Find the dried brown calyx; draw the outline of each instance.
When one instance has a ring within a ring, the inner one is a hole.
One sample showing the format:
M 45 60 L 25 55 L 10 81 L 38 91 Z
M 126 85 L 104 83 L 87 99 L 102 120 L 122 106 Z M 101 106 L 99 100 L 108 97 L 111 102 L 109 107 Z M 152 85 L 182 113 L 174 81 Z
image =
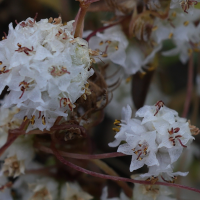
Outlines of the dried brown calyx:
M 113 10 L 113 9 L 116 10 L 117 10 L 125 14 L 129 13 L 133 10 L 136 5 L 137 7 L 137 0 L 107 0 L 106 2 L 109 8 Z
M 134 18 L 133 19 L 130 23 L 130 27 L 129 32 L 130 36 L 135 36 L 137 39 L 145 41 L 148 41 L 150 37 L 153 27 L 154 21 L 154 17 L 148 12 L 143 12 L 143 13 L 138 15 Z
M 83 119 L 86 120 L 88 120 L 91 116 L 93 114 L 100 110 L 102 110 L 108 103 L 109 102 L 108 98 L 107 85 L 104 78 L 103 73 L 103 72 L 95 70 L 95 72 L 93 76 L 88 80 L 89 85 L 85 85 L 85 94 L 80 97 L 76 102 L 75 104 L 76 104 L 75 112 L 79 119 L 79 121 Z M 86 96 L 87 94 L 87 98 L 86 100 Z
M 4 164 L 2 169 L 2 173 L 3 172 L 5 176 L 11 176 L 15 177 L 19 176 L 19 175 L 24 173 L 25 168 L 24 163 L 25 162 L 21 161 L 18 160 L 16 155 L 12 156 L 8 158 L 5 159 Z
M 193 125 L 192 125 L 190 120 L 188 120 L 190 130 L 192 135 L 198 135 L 200 133 L 200 129 Z

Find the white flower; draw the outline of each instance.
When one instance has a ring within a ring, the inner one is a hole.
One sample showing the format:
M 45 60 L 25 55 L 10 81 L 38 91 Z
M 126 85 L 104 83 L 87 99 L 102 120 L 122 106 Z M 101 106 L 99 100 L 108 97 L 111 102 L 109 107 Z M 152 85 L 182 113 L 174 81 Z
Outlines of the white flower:
M 165 120 L 171 124 L 175 122 L 175 119 L 177 115 L 178 117 L 178 113 L 175 111 L 166 107 L 162 101 L 158 101 L 154 106 L 150 106 L 146 105 L 139 109 L 136 113 L 136 117 L 142 117 L 142 124 L 145 124 L 146 122 L 155 121 L 161 119 L 161 120 Z
M 25 170 L 24 161 L 22 160 L 18 160 L 17 155 L 15 155 L 10 157 L 9 157 L 4 160 L 4 163 L 1 171 L 2 171 L 3 174 L 10 177 L 11 176 L 15 177 L 14 178 L 20 175 L 20 174 L 24 174 Z
M 187 172 L 173 172 L 173 166 L 170 164 L 171 162 L 169 155 L 166 153 L 158 152 L 157 154 L 157 158 L 159 162 L 159 166 L 155 165 L 156 166 L 150 166 L 149 168 L 149 172 L 144 174 L 141 174 L 140 177 L 145 178 L 149 181 L 158 181 L 156 180 L 162 181 L 174 183 L 177 178 L 177 176 L 185 176 L 189 173 Z
M 61 190 L 61 196 L 62 200 L 72 200 L 76 199 L 79 200 L 77 199 L 84 200 L 89 200 L 93 199 L 93 197 L 84 191 L 82 189 L 78 184 L 79 183 L 65 183 L 67 184 L 63 186 Z
M 99 52 L 99 56 L 100 58 L 99 60 L 97 55 L 96 61 L 107 60 L 109 60 L 116 64 L 117 64 L 124 67 L 125 65 L 126 54 L 125 51 L 128 45 L 128 42 L 125 35 L 121 29 L 122 28 L 118 25 L 109 28 L 104 31 L 104 33 L 99 33 L 99 32 L 89 40 L 89 46 L 90 48 Z
M 118 133 L 115 136 L 115 141 L 114 141 L 110 143 L 109 144 L 110 147 L 114 147 L 118 146 L 121 142 L 126 140 L 126 136 L 125 133 L 133 132 L 131 131 L 131 127 L 137 127 L 138 123 L 139 125 L 139 120 L 134 119 L 136 120 L 131 119 L 132 115 L 132 111 L 130 106 L 128 104 L 127 107 L 123 107 L 121 114 L 122 121 L 116 120 L 114 124 L 117 125 L 117 128 L 113 129 Z
M 4 164 L 3 164 L 1 172 L 5 174 L 4 175 L 16 177 L 17 176 L 24 173 L 25 169 L 33 158 L 34 156 L 34 152 L 32 144 L 33 143 L 29 140 L 33 137 L 28 136 L 24 137 L 25 136 L 19 136 L 13 143 L 10 147 L 6 149 L 6 151 L 2 154 L 1 159 L 4 159 Z M 12 117 L 20 110 L 15 107 L 11 109 L 7 109 L 0 107 L 0 147 L 1 147 L 6 143 L 8 136 L 8 130 L 18 128 L 21 123 L 21 122 L 22 121 Z
M 0 42 L 0 63 L 2 67 L 0 71 L 0 91 L 2 91 L 7 84 L 8 84 L 10 92 L 6 100 L 3 105 L 5 107 L 10 107 L 14 105 L 23 109 L 27 108 L 27 112 L 30 116 L 20 116 L 20 118 L 28 117 L 32 122 L 32 126 L 37 120 L 39 116 L 41 122 L 36 123 L 34 128 L 49 129 L 53 124 L 58 116 L 67 116 L 67 112 L 71 111 L 74 107 L 73 103 L 82 95 L 85 93 L 85 84 L 87 84 L 87 79 L 92 75 L 93 71 L 89 69 L 91 64 L 87 42 L 80 38 L 74 39 L 72 21 L 67 23 L 65 26 L 61 23 L 61 19 L 60 17 L 49 22 L 47 18 L 37 22 L 33 19 L 29 18 L 25 21 L 18 24 L 14 30 L 12 23 L 9 26 L 9 33 L 6 39 Z M 28 110 L 29 105 L 34 106 L 29 109 Z M 43 117 L 40 117 L 41 112 Z
M 159 145 L 158 148 L 166 147 L 169 153 L 171 160 L 172 163 L 176 161 L 180 156 L 183 150 L 183 148 L 185 148 L 191 143 L 194 138 L 194 137 L 191 136 L 191 132 L 190 131 L 188 122 L 176 122 L 172 124 L 167 123 L 169 122 L 163 121 L 155 121 L 157 122 L 152 122 L 158 134 Z
M 135 184 L 133 191 L 133 196 L 134 200 L 168 200 L 177 200 L 175 199 L 170 197 L 171 193 L 168 188 L 164 187 L 166 186 L 154 185 L 149 185 Z M 137 180 L 144 180 L 144 179 L 138 176 L 138 175 L 134 175 L 130 177 Z
M 139 133 L 133 134 L 126 134 L 127 136 L 126 141 L 127 143 L 119 146 L 117 151 L 128 155 L 132 155 L 132 159 L 130 167 L 130 171 L 132 171 L 142 167 L 145 163 L 148 166 L 156 165 L 160 165 L 159 164 L 156 157 L 157 147 L 155 140 L 156 140 L 156 131 L 149 132 L 145 131 L 145 132 L 138 134 Z
M 141 45 L 135 45 L 137 44 L 132 45 L 128 45 L 130 46 L 127 48 L 127 55 L 125 63 L 125 70 L 128 75 L 134 74 L 139 71 L 141 71 L 146 68 L 148 68 L 148 65 L 152 62 L 154 58 L 156 53 L 162 48 L 162 43 L 159 43 L 159 45 L 157 45 L 153 48 L 152 48 L 150 52 L 146 51 L 145 53 L 142 46 L 141 48 Z
M 172 0 L 170 4 L 170 8 L 172 9 L 177 8 L 182 8 L 182 9 L 184 12 L 192 14 L 193 13 L 194 5 L 197 5 L 198 4 L 198 0 L 197 1 L 185 0 Z
M 121 115 L 121 109 L 118 108 L 123 107 L 129 104 L 132 108 L 133 107 L 133 103 L 131 95 L 131 81 L 127 82 L 123 77 L 120 86 L 116 88 L 113 92 L 114 99 L 113 97 L 111 101 L 106 107 L 105 110 L 107 115 L 113 119 L 119 119 Z M 109 68 L 111 67 L 110 65 Z
M 122 192 L 120 193 L 120 197 L 108 198 L 108 188 L 106 187 L 104 187 L 102 191 L 102 194 L 100 199 L 103 200 L 129 200 L 129 198 Z
M 186 122 L 186 119 L 179 117 L 177 112 L 173 110 L 166 107 L 162 101 L 158 101 L 154 106 L 145 106 L 141 108 L 136 112 L 136 116 L 141 117 L 142 121 L 135 119 L 131 118 L 131 110 L 130 106 L 124 107 L 122 114 L 122 121 L 117 120 L 113 123 L 118 127 L 113 129 L 118 132 L 115 136 L 116 140 L 108 145 L 114 147 L 119 145 L 123 141 L 127 142 L 119 146 L 117 151 L 123 153 L 127 155 L 132 155 L 132 159 L 130 167 L 130 171 L 132 171 L 142 167 L 145 163 L 149 167 L 156 166 L 157 172 L 160 170 L 158 174 L 164 172 L 168 174 L 172 174 L 172 170 L 171 164 L 175 162 L 179 158 L 182 153 L 183 149 L 190 145 L 190 144 L 194 138 L 192 137 L 188 122 Z M 186 175 L 178 172 L 177 175 Z

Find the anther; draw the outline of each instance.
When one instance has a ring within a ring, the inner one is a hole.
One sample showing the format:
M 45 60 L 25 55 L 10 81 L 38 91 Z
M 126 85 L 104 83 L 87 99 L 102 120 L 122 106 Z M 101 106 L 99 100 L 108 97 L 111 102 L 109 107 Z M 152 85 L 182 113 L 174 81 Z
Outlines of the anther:
M 102 40 L 99 44 L 99 45 L 103 45 L 104 42 Z
M 154 26 L 153 28 L 152 26 L 152 31 L 156 31 L 158 28 L 158 26 Z
M 188 26 L 189 22 L 190 21 L 186 21 L 182 24 L 184 24 L 184 26 Z
M 111 41 L 109 40 L 108 39 L 105 43 L 111 44 Z
M 119 132 L 121 130 L 118 128 L 113 128 L 111 129 L 115 132 Z
M 109 56 L 105 53 L 104 53 L 100 56 L 105 57 Z
M 45 125 L 46 125 L 46 122 L 44 114 L 42 117 L 42 124 Z
M 122 122 L 121 121 L 116 119 L 113 124 L 117 126 L 120 126 L 118 125 Z
M 173 36 L 173 33 L 170 33 L 168 37 L 170 40 Z
M 172 17 L 176 17 L 177 13 L 176 15 L 176 12 L 173 12 L 172 15 Z
M 24 122 L 28 119 L 27 116 L 24 116 L 23 122 L 24 120 Z
M 153 115 L 155 116 L 161 108 L 162 107 L 164 106 L 164 102 L 160 100 L 161 101 L 159 101 L 155 104 L 156 108 L 156 113 Z
M 33 115 L 30 121 L 32 125 L 35 123 L 35 115 Z

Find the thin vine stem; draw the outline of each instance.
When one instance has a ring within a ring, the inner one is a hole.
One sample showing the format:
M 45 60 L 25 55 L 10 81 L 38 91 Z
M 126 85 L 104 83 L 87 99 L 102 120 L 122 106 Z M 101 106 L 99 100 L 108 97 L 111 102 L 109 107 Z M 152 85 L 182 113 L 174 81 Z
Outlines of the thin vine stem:
M 126 156 L 125 154 L 116 152 L 111 153 L 97 154 L 92 155 L 82 154 L 70 153 L 62 151 L 58 151 L 58 152 L 61 156 L 66 157 L 77 159 L 101 159 L 112 158 L 117 157 Z M 50 149 L 50 148 L 43 146 L 39 144 L 36 144 L 34 145 L 37 149 L 38 150 L 42 151 L 46 153 L 54 154 L 53 150 Z
M 53 150 L 54 154 L 59 161 L 68 166 L 76 170 L 84 173 L 93 176 L 100 178 L 112 180 L 117 181 L 123 181 L 128 182 L 141 184 L 148 185 L 153 185 L 151 182 L 147 181 L 137 180 L 126 178 L 121 177 L 113 176 L 102 174 L 85 169 L 70 162 L 63 158 L 55 148 L 53 144 L 51 145 Z M 199 193 L 200 193 L 200 190 L 199 190 L 195 188 L 190 187 L 177 184 L 172 183 L 160 182 L 156 182 L 154 185 L 162 185 L 171 187 L 180 188 L 192 191 Z
M 105 26 L 99 28 L 94 31 L 88 35 L 86 39 L 84 39 L 88 42 L 89 41 L 91 37 L 95 36 L 97 32 L 101 32 L 107 29 L 108 28 L 109 28 L 119 23 L 119 22 Z

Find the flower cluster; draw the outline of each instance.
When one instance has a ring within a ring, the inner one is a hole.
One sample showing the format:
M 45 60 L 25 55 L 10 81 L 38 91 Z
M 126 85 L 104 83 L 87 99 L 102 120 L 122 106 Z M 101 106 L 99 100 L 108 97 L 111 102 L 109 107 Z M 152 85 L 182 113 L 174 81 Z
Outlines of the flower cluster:
M 122 29 L 119 25 L 117 25 L 107 29 L 102 33 L 97 32 L 97 35 L 92 37 L 89 41 L 89 47 L 99 53 L 94 57 L 96 62 L 107 61 L 107 62 L 111 62 L 124 68 L 126 75 L 131 76 L 129 75 L 134 74 L 139 71 L 143 71 L 143 68 L 147 68 L 147 67 L 153 60 L 156 53 L 161 49 L 162 45 L 163 44 L 155 45 L 151 52 L 147 46 L 145 52 L 137 42 L 128 44 L 128 41 Z
M 1 82 L 0 91 L 4 89 L 7 84 L 10 92 L 3 104 L 3 106 L 8 108 L 16 105 L 20 110 L 16 117 L 26 120 L 26 118 L 30 120 L 29 130 L 37 128 L 41 130 L 46 129 L 48 130 L 53 124 L 58 116 L 62 116 L 66 118 L 68 116 L 68 112 L 72 111 L 75 106 L 73 103 L 82 95 L 85 93 L 85 87 L 87 84 L 87 79 L 93 74 L 93 70 L 90 69 L 91 61 L 90 59 L 88 45 L 86 41 L 80 38 L 74 38 L 73 33 L 73 21 L 68 22 L 67 25 L 63 25 L 62 22 L 61 17 L 54 19 L 43 19 L 36 23 L 36 19 L 29 18 L 25 21 L 18 23 L 14 29 L 12 23 L 9 26 L 9 32 L 5 39 L 0 42 L 0 52 L 1 50 L 0 61 L 1 66 L 0 75 Z
M 132 171 L 142 167 L 145 163 L 149 168 L 149 173 L 140 176 L 145 177 L 149 180 L 158 179 L 158 177 L 168 182 L 173 182 L 178 175 L 185 176 L 188 174 L 186 173 L 176 172 L 175 174 L 173 171 L 173 163 L 176 162 L 182 153 L 183 149 L 190 145 L 194 137 L 192 137 L 188 122 L 186 122 L 186 119 L 179 117 L 177 112 L 173 110 L 166 107 L 162 101 L 158 101 L 154 106 L 145 106 L 140 109 L 136 113 L 136 117 L 139 117 L 140 119 L 131 118 L 132 112 L 130 106 L 124 107 L 122 111 L 122 121 L 116 120 L 114 124 L 118 127 L 113 129 L 118 133 L 115 136 L 115 141 L 109 144 L 109 146 L 114 147 L 119 145 L 123 141 L 127 142 L 120 145 L 117 151 L 128 155 L 132 155 L 132 159 L 130 167 L 130 171 Z

